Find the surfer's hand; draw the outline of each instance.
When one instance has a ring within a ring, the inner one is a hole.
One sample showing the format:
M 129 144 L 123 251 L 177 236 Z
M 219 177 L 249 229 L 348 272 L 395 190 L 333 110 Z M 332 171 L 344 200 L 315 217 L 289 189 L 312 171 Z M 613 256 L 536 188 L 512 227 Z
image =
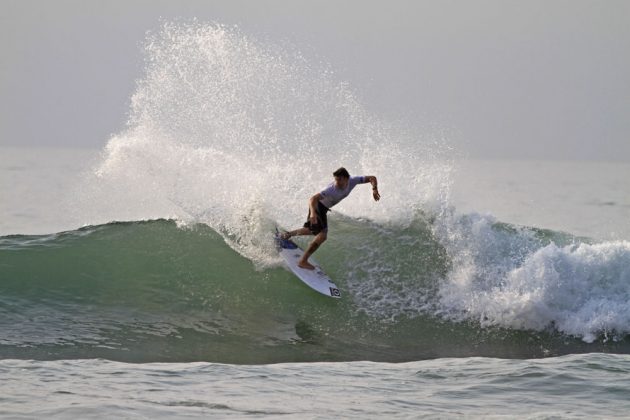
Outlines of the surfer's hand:
M 317 217 L 315 216 L 311 216 L 310 219 L 310 223 L 313 227 L 313 225 L 317 225 L 318 223 Z
M 379 201 L 380 199 L 380 195 L 377 189 L 373 189 L 373 197 L 375 201 Z

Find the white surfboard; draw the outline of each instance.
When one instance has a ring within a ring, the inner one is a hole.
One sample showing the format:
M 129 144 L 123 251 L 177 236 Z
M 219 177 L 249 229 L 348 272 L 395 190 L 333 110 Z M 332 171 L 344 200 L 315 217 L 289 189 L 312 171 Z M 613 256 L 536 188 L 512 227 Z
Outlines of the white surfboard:
M 304 269 L 298 266 L 298 262 L 302 256 L 304 252 L 299 246 L 289 239 L 281 239 L 277 231 L 275 237 L 276 246 L 280 254 L 285 261 L 288 267 L 300 280 L 313 289 L 327 296 L 335 298 L 341 298 L 340 291 L 330 278 L 324 273 L 319 264 L 314 261 L 312 257 L 308 259 L 310 263 L 315 266 L 314 270 Z

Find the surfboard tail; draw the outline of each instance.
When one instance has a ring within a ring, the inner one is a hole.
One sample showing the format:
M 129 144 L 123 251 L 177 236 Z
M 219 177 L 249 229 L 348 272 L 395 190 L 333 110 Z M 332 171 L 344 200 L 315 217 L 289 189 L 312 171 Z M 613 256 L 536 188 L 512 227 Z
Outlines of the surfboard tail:
M 275 241 L 279 253 L 285 261 L 290 271 L 304 283 L 311 288 L 324 295 L 334 298 L 340 298 L 341 294 L 338 288 L 330 278 L 323 271 L 319 265 L 314 260 L 310 261 L 316 266 L 316 270 L 309 270 L 299 267 L 298 263 L 304 252 L 296 243 L 289 239 L 282 239 L 276 226 Z

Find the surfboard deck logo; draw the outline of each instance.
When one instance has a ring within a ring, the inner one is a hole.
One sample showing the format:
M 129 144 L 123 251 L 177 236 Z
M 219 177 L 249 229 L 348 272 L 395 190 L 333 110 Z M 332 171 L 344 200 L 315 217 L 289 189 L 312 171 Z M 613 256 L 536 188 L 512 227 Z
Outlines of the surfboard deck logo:
M 314 270 L 303 269 L 297 265 L 304 252 L 296 243 L 289 239 L 282 239 L 277 229 L 274 238 L 277 250 L 283 258 L 291 272 L 309 287 L 324 295 L 334 298 L 341 298 L 341 293 L 339 289 L 330 278 L 322 269 L 316 261 L 311 257 L 308 261 L 315 266 Z

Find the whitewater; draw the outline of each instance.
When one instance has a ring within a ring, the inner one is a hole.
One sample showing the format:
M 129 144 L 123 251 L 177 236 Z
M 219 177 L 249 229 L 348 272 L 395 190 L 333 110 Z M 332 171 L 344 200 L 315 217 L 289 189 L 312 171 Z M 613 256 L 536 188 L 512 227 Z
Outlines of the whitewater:
M 166 22 L 158 32 L 148 33 L 144 48 L 145 70 L 131 98 L 128 124 L 97 154 L 42 155 L 35 164 L 19 152 L 3 149 L 4 196 L 0 254 L 0 370 L 7 379 L 0 388 L 7 397 L 0 416 L 16 416 L 25 405 L 23 393 L 35 393 L 39 379 L 49 376 L 59 383 L 57 391 L 25 415 L 59 417 L 113 415 L 163 416 L 208 415 L 226 416 L 303 414 L 308 417 L 399 415 L 582 415 L 624 416 L 629 398 L 621 383 L 630 362 L 630 238 L 624 233 L 566 231 L 528 224 L 525 210 L 522 223 L 504 221 L 480 208 L 467 209 L 453 194 L 462 156 L 449 144 L 447 130 L 432 126 L 420 133 L 369 113 L 348 83 L 340 80 L 330 66 L 305 58 L 296 47 L 259 41 L 233 27 L 196 22 Z M 338 301 L 314 294 L 284 269 L 272 243 L 273 228 L 302 225 L 308 197 L 330 182 L 332 171 L 344 165 L 354 175 L 378 175 L 382 201 L 373 203 L 369 189 L 358 189 L 329 215 L 330 238 L 318 252 L 318 260 L 341 289 L 344 298 Z M 23 182 L 46 159 L 81 166 L 62 198 L 25 202 L 12 181 Z M 624 225 L 630 204 L 628 194 L 618 193 L 619 199 L 592 203 L 595 212 L 617 211 L 607 226 Z M 327 395 L 344 381 L 366 393 L 341 395 L 336 409 L 321 410 Z M 259 387 L 302 400 L 311 391 L 319 403 L 290 405 L 283 397 L 268 405 Z M 563 405 L 554 405 L 553 388 L 574 393 Z M 611 179 L 628 174 L 627 166 L 609 167 L 592 174 L 612 173 Z M 60 229 L 42 232 L 28 231 L 42 220 Z M 586 384 L 602 393 L 585 400 L 580 390 Z M 538 385 L 529 402 L 518 401 L 517 394 Z M 566 165 L 549 163 L 550 173 L 566 174 Z M 73 374 L 95 390 L 74 388 Z M 125 390 L 137 389 L 140 395 L 131 401 Z M 455 404 L 461 396 L 480 403 Z M 208 381 L 216 384 L 211 393 L 202 391 Z M 76 410 L 57 409 L 58 405 L 79 405 Z M 467 193 L 476 196 L 475 185 L 466 185 Z M 367 411 L 355 409 L 364 397 Z M 96 389 L 108 388 L 104 399 Z

